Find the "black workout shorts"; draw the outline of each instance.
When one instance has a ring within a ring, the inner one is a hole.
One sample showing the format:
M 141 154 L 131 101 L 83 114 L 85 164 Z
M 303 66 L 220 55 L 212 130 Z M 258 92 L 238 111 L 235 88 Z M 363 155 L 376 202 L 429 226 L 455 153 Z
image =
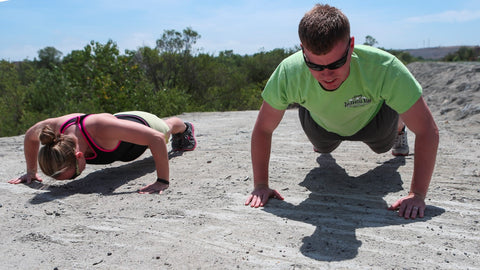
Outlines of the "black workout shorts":
M 389 151 L 393 146 L 397 133 L 397 128 L 399 116 L 397 112 L 392 109 L 384 103 L 375 117 L 363 128 L 355 134 L 351 136 L 341 136 L 335 133 L 330 132 L 321 127 L 312 119 L 308 110 L 303 107 L 299 106 L 299 116 L 302 127 L 304 131 L 316 150 L 321 153 L 330 153 L 338 147 L 342 141 L 361 141 L 365 143 L 376 153 L 383 153 Z

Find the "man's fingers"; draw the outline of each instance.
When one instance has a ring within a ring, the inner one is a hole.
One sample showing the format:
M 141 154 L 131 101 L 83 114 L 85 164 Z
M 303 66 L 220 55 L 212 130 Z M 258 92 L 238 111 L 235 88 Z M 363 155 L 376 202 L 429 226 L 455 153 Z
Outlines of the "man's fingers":
M 425 207 L 424 209 L 423 207 L 419 209 L 419 217 L 421 218 L 425 217 L 424 216 Z
M 388 210 L 392 210 L 393 211 L 398 209 L 398 204 L 396 203 L 392 204 L 388 209 Z
M 418 207 L 415 206 L 413 207 L 412 208 L 410 217 L 413 219 L 415 219 L 417 216 L 419 210 Z
M 273 197 L 280 200 L 284 200 L 283 196 L 282 195 L 281 196 L 279 192 L 275 190 L 274 192 L 274 196 Z

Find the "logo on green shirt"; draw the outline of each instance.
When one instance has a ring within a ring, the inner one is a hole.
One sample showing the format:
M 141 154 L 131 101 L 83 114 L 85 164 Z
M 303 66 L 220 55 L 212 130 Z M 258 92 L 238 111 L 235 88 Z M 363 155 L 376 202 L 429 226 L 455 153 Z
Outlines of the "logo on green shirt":
M 347 108 L 352 107 L 356 107 L 363 106 L 367 104 L 371 103 L 371 99 L 361 95 L 357 95 L 347 100 L 349 101 L 344 102 L 345 107 Z

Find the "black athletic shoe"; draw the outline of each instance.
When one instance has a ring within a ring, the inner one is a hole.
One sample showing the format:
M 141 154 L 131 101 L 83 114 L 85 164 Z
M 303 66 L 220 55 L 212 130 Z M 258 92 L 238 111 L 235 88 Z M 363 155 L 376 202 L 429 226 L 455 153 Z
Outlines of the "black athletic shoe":
M 175 151 L 192 151 L 196 148 L 197 142 L 194 135 L 194 125 L 188 122 L 184 122 L 187 128 L 186 129 L 183 133 L 179 134 L 173 134 L 172 137 L 172 150 Z

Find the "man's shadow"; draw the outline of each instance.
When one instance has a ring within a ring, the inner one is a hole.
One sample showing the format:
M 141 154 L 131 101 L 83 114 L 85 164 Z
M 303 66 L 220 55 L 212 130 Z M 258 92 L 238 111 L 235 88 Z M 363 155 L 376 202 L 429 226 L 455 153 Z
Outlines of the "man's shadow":
M 311 192 L 308 198 L 298 205 L 294 205 L 285 201 L 272 200 L 264 207 L 264 211 L 274 214 L 280 217 L 303 222 L 316 226 L 314 235 L 303 237 L 301 251 L 305 256 L 322 261 L 339 261 L 351 259 L 357 256 L 358 250 L 362 243 L 357 239 L 355 234 L 357 229 L 368 227 L 379 227 L 406 224 L 414 222 L 423 222 L 442 214 L 445 210 L 441 208 L 430 206 L 425 210 L 425 217 L 412 220 L 399 217 L 397 212 L 387 210 L 387 203 L 382 199 L 386 194 L 403 190 L 402 181 L 397 169 L 406 163 L 404 157 L 396 157 L 389 160 L 377 167 L 357 177 L 351 177 L 343 168 L 339 166 L 330 154 L 322 154 L 317 159 L 319 166 L 308 173 L 300 185 L 305 187 Z
M 139 190 L 134 190 L 126 192 L 114 192 L 117 188 L 156 170 L 154 161 L 152 156 L 133 161 L 120 166 L 102 169 L 88 174 L 75 180 L 70 181 L 62 185 L 51 185 L 40 183 L 30 184 L 31 187 L 47 191 L 35 195 L 30 201 L 31 204 L 39 204 L 67 197 L 76 194 L 88 194 L 117 195 L 131 193 L 135 193 Z M 176 151 L 170 151 L 168 154 L 169 160 L 174 157 L 181 156 L 184 152 Z

